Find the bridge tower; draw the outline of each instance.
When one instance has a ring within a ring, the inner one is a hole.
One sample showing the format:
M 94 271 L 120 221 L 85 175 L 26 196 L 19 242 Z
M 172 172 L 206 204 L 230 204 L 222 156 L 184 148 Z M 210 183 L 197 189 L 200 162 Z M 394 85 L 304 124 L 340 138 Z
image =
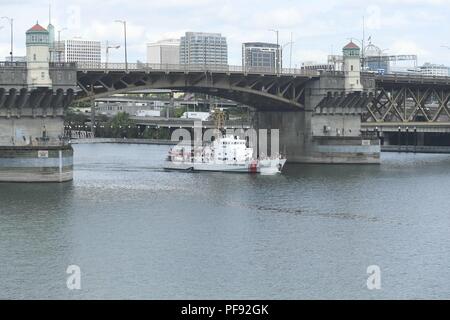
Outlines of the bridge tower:
M 345 91 L 348 93 L 355 92 L 359 92 L 363 91 L 363 87 L 361 81 L 361 63 L 360 48 L 355 44 L 352 41 L 343 48 L 343 60 L 344 58 L 343 68 L 345 75 Z
M 73 150 L 66 140 L 64 126 L 64 118 L 66 110 L 73 100 L 76 83 L 76 66 L 71 64 L 55 64 L 50 62 L 50 33 L 38 23 L 26 32 L 27 62 L 0 62 L 0 182 L 60 182 L 72 180 L 73 174 Z
M 37 23 L 33 27 L 26 32 L 27 64 L 27 83 L 29 88 L 48 88 L 52 87 L 52 81 L 50 77 L 49 67 L 50 57 L 50 35 L 48 31 Z

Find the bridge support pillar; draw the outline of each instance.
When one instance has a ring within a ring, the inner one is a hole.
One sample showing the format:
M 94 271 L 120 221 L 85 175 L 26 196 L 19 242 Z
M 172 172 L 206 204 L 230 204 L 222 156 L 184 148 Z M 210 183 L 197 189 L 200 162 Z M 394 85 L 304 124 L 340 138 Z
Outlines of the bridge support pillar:
M 257 112 L 254 118 L 255 120 L 254 125 L 256 129 L 267 129 L 271 130 L 278 129 L 280 141 L 279 142 L 280 152 L 285 155 L 290 163 L 311 163 L 334 164 L 380 164 L 380 148 L 379 139 L 364 138 L 360 136 L 322 136 L 314 135 L 317 120 L 313 118 L 311 112 L 305 112 Z M 331 123 L 336 119 L 329 117 Z M 269 147 L 269 153 L 272 151 Z
M 305 155 L 309 153 L 310 140 L 309 131 L 304 127 L 308 122 L 306 112 L 266 112 L 258 111 L 254 114 L 253 121 L 254 128 L 258 130 L 262 129 L 275 130 L 279 130 L 279 152 L 287 157 L 290 162 L 303 162 L 305 159 Z M 268 149 L 269 155 L 277 151 L 271 149 L 269 144 Z
M 62 101 L 60 93 L 53 94 L 52 90 L 36 90 L 24 97 L 26 101 L 19 104 L 10 105 L 8 108 L 0 107 L 0 182 L 65 182 L 73 179 L 73 148 L 65 142 L 64 122 L 64 110 L 71 99 L 66 95 L 66 105 Z
M 64 121 L 63 117 L 45 117 L 41 116 L 34 118 L 32 116 L 18 117 L 0 117 L 0 182 L 61 182 L 73 180 L 73 151 L 71 145 L 66 145 L 63 139 L 64 135 Z
M 73 150 L 71 146 L 0 146 L 0 182 L 64 182 L 73 180 Z
M 343 164 L 379 164 L 381 151 L 380 140 L 377 136 L 366 136 L 361 133 L 361 114 L 370 97 L 367 92 L 346 92 L 344 75 L 323 74 L 319 80 L 310 82 L 305 89 L 305 109 L 294 112 L 276 110 L 267 112 L 263 111 L 256 111 L 254 127 L 258 129 L 279 129 L 280 143 L 280 152 L 287 156 L 288 162 L 308 163 Z

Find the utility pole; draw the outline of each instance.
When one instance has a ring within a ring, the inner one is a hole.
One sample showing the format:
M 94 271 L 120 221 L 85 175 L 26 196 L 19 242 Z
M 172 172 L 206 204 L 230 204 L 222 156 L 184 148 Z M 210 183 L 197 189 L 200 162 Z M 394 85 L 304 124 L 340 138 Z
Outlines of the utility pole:
M 294 42 L 292 41 L 282 45 L 281 48 L 281 61 L 283 65 L 284 48 L 288 46 L 289 44 L 290 48 L 290 68 L 291 70 L 292 62 L 292 46 Z M 292 40 L 292 37 L 291 38 Z
M 13 63 L 13 40 L 14 42 L 13 33 L 13 18 L 8 17 L 4 16 L 5 17 L 1 17 L 1 19 L 7 19 L 10 24 L 10 53 L 11 63 Z
M 363 31 L 362 48 L 362 55 L 363 67 L 363 71 L 365 71 L 365 67 L 366 65 L 365 60 L 366 62 L 365 55 L 365 16 L 363 16 Z
M 281 61 L 280 62 L 281 56 L 281 52 L 279 42 L 279 30 L 274 29 L 270 29 L 268 30 L 276 33 L 277 41 L 277 50 L 276 63 L 277 61 L 276 69 L 278 74 L 280 73 L 280 69 Z
M 90 99 L 91 105 L 91 128 L 92 138 L 95 138 L 95 128 L 96 118 L 95 101 L 94 86 L 94 82 L 92 82 L 91 85 Z
M 65 30 L 67 30 L 67 28 L 62 28 L 64 29 L 58 30 L 58 50 L 57 48 L 58 56 L 58 62 L 61 63 L 62 50 L 61 45 L 61 32 Z
M 127 73 L 128 71 L 128 66 L 127 49 L 127 32 L 126 21 L 124 20 L 116 20 L 116 22 L 123 24 L 124 30 L 124 41 L 125 59 L 125 67 Z
M 291 43 L 290 50 L 290 60 L 289 67 L 291 71 L 292 69 L 292 63 L 293 47 L 293 43 L 294 45 L 293 38 L 293 32 L 291 32 L 290 43 Z

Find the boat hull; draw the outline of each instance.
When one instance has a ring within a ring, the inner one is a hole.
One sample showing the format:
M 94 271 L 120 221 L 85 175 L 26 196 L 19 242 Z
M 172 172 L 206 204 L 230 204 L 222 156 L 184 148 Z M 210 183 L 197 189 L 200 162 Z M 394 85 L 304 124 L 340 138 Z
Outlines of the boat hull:
M 166 170 L 200 172 L 215 172 L 238 173 L 250 173 L 266 175 L 272 175 L 279 174 L 284 166 L 286 160 L 267 160 L 262 162 L 242 163 L 203 163 L 181 162 L 172 162 L 168 161 L 163 168 Z

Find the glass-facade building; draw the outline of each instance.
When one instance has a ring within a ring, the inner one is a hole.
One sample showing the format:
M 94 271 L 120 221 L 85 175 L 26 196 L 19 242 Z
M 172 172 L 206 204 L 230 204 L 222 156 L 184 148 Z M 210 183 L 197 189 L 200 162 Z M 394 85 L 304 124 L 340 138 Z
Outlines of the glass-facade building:
M 281 69 L 281 53 L 280 46 L 276 44 L 269 43 L 255 42 L 250 43 L 244 43 L 242 47 L 242 63 L 245 69 L 250 71 L 252 70 L 259 71 L 275 71 Z
M 228 65 L 228 50 L 227 41 L 225 37 L 218 33 L 210 33 L 188 32 L 180 40 L 180 64 L 195 65 L 216 65 L 223 66 Z

